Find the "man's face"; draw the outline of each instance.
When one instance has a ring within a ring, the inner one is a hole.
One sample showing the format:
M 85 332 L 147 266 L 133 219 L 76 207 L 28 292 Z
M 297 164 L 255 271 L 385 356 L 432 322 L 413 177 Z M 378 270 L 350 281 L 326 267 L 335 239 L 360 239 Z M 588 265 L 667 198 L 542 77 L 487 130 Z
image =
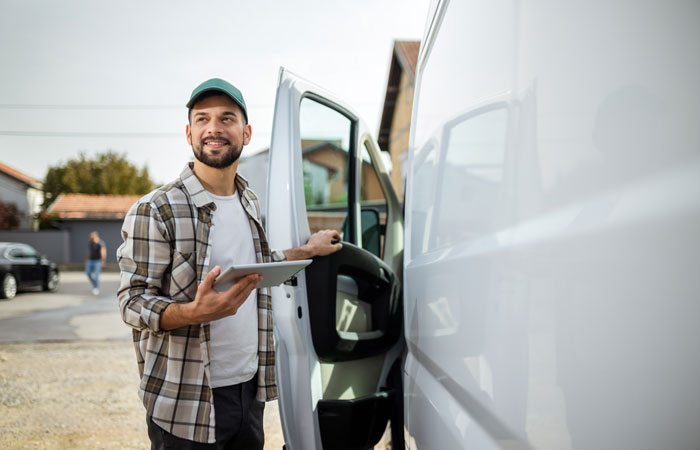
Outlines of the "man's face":
M 205 165 L 215 168 L 227 168 L 240 158 L 243 146 L 249 143 L 251 135 L 251 126 L 245 123 L 245 118 L 241 109 L 232 99 L 225 95 L 217 95 L 200 100 L 194 105 L 190 114 L 190 123 L 186 128 L 187 140 L 192 147 L 195 158 Z

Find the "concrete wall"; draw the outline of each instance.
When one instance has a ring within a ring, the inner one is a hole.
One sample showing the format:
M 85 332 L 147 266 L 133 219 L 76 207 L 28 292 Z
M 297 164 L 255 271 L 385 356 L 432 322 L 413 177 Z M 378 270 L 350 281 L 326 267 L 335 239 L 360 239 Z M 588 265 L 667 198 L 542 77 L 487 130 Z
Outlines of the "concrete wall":
M 32 246 L 41 254 L 45 255 L 52 261 L 59 263 L 65 263 L 70 262 L 70 233 L 66 231 L 42 231 L 38 232 L 28 231 L 0 231 L 0 241 L 7 242 L 18 242 L 25 243 Z
M 61 225 L 62 229 L 70 233 L 69 262 L 78 263 L 84 261 L 87 254 L 88 248 L 89 236 L 92 231 L 97 231 L 100 237 L 106 243 L 107 259 L 107 263 L 116 263 L 116 250 L 122 244 L 121 233 L 122 219 L 117 219 L 113 220 L 62 220 Z

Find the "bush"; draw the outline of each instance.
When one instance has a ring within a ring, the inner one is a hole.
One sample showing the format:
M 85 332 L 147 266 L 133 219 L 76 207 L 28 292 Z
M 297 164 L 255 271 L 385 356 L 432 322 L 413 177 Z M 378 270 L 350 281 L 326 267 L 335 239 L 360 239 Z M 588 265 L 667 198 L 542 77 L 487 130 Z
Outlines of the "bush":
M 15 203 L 11 202 L 6 202 L 0 201 L 0 230 L 9 230 L 13 229 L 18 228 L 24 215 L 19 209 Z

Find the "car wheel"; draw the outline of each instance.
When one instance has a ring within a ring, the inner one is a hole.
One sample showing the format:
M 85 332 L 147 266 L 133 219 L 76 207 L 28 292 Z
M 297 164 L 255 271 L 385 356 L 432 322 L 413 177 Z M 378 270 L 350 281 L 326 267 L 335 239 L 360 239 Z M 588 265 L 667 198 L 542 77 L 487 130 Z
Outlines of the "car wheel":
M 59 280 L 59 276 L 57 270 L 51 270 L 48 275 L 47 279 L 44 281 L 43 288 L 46 291 L 54 291 L 58 288 Z
M 17 285 L 16 278 L 10 273 L 6 273 L 2 280 L 2 285 L 0 288 L 0 297 L 8 299 L 14 298 L 17 292 Z

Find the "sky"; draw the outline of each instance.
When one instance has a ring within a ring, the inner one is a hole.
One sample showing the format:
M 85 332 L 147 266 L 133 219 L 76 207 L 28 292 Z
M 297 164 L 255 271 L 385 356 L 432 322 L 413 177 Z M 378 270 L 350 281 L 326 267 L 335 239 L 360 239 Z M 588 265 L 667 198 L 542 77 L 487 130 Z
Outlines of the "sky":
M 0 161 L 42 180 L 50 166 L 60 165 L 84 152 L 89 156 L 109 150 L 123 154 L 138 167 L 147 166 L 155 182 L 166 182 L 176 177 L 192 155 L 184 134 L 187 121 L 186 103 L 193 88 L 207 78 L 222 77 L 243 91 L 254 136 L 243 154 L 253 154 L 269 146 L 276 88 L 280 65 L 321 86 L 351 104 L 375 134 L 378 130 L 394 39 L 419 40 L 423 34 L 429 0 L 224 1 L 204 0 L 105 1 L 85 0 L 0 0 Z

